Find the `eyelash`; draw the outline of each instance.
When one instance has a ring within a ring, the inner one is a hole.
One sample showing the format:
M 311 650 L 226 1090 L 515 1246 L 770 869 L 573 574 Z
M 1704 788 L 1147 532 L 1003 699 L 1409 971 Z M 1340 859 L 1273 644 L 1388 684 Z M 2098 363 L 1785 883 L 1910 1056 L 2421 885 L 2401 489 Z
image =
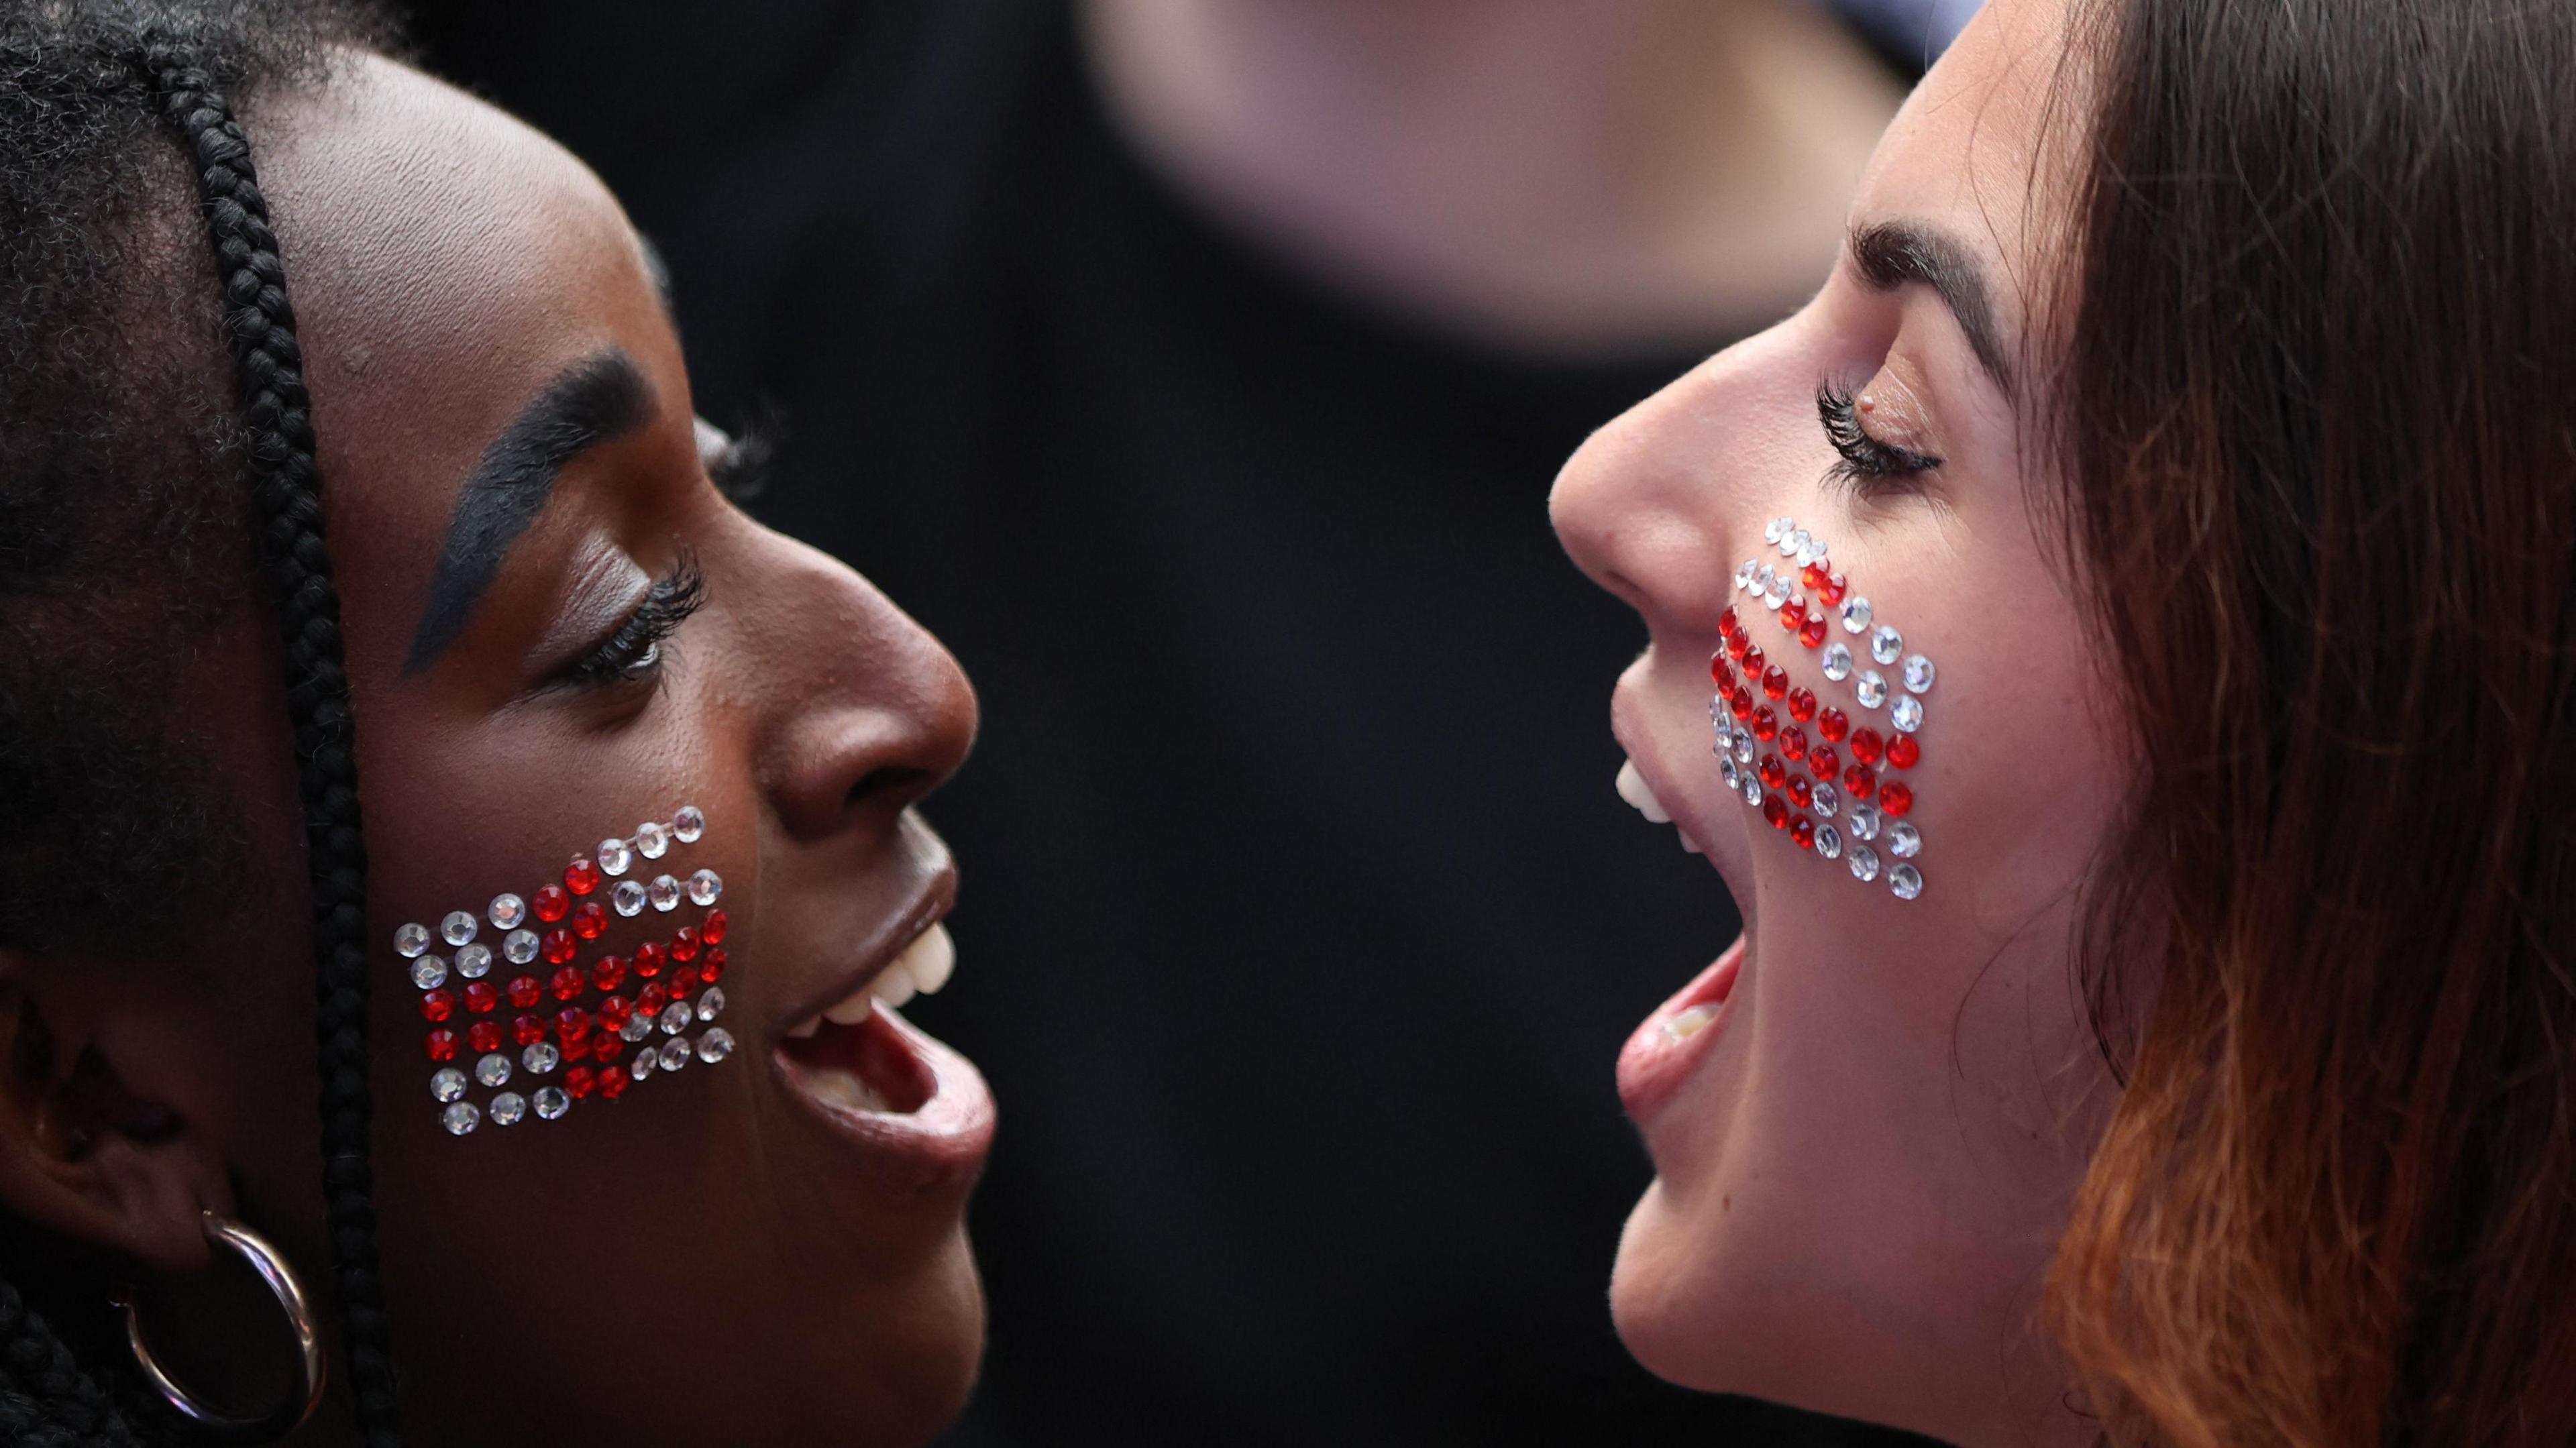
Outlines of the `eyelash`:
M 781 438 L 780 422 L 774 412 L 765 412 L 745 422 L 724 449 L 708 466 L 709 478 L 721 494 L 738 504 L 756 497 L 765 489 Z
M 705 580 L 692 555 L 684 552 L 670 573 L 653 584 L 645 599 L 609 639 L 569 670 L 569 679 L 576 684 L 596 686 L 650 677 L 660 669 L 662 645 L 705 603 Z
M 1846 485 L 1866 499 L 1915 489 L 1910 480 L 1941 465 L 1943 459 L 1882 441 L 1870 435 L 1860 423 L 1852 392 L 1829 381 L 1819 385 L 1816 400 L 1819 422 L 1839 458 L 1827 471 L 1827 481 Z

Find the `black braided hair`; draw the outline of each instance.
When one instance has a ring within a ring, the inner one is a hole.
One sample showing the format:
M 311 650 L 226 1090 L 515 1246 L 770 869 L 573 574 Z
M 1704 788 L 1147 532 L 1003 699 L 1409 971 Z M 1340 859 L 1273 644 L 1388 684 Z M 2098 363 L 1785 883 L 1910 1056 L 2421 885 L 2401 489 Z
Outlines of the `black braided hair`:
M 346 1369 L 369 1448 L 399 1442 L 371 1194 L 363 848 L 337 597 L 323 536 L 311 414 L 282 266 L 246 141 L 228 99 L 246 86 L 316 81 L 335 46 L 381 46 L 390 29 L 366 0 L 0 0 L 0 641 L 0 790 L 20 823 L 0 844 L 0 945 L 138 959 L 167 950 L 179 921 L 169 902 L 233 900 L 248 872 L 241 806 L 206 759 L 205 727 L 177 706 L 169 642 L 256 604 L 239 529 L 246 473 L 259 560 L 282 629 L 311 875 L 325 1193 Z M 91 1320 L 92 1296 L 67 1282 L 46 1298 L 75 1331 L 60 1336 L 10 1282 L 0 1282 L 0 1443 L 110 1448 L 195 1436 L 119 1367 L 87 1372 L 66 1342 L 84 1344 L 97 1364 L 123 1361 Z M 217 401 L 201 261 L 210 241 L 237 405 Z M 178 218 L 178 150 L 204 230 Z M 25 1260 L 11 1274 L 50 1279 L 41 1260 Z
M 215 79 L 186 47 L 156 37 L 142 55 L 167 120 L 189 147 L 220 278 L 227 336 L 238 373 L 254 500 L 261 517 L 261 552 L 277 594 L 309 855 L 315 957 L 324 1186 L 345 1348 L 361 1432 L 369 1448 L 396 1448 L 399 1414 L 380 1279 L 370 1160 L 372 1103 L 368 1082 L 368 953 L 365 946 L 366 859 L 357 790 L 355 742 L 333 570 L 325 539 L 312 421 L 285 273 L 245 136 Z

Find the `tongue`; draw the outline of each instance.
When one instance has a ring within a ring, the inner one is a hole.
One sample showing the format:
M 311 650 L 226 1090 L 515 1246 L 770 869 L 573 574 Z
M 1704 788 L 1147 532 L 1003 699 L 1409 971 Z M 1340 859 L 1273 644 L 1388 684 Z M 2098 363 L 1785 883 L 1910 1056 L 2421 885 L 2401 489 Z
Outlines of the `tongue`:
M 874 1012 L 856 1025 L 839 1025 L 826 1019 L 812 1036 L 784 1041 L 782 1051 L 798 1066 L 817 1093 L 854 1109 L 905 1114 L 919 1110 L 935 1094 L 936 1082 L 928 1067 L 911 1052 L 899 1031 L 887 1019 L 892 1009 L 880 1003 Z

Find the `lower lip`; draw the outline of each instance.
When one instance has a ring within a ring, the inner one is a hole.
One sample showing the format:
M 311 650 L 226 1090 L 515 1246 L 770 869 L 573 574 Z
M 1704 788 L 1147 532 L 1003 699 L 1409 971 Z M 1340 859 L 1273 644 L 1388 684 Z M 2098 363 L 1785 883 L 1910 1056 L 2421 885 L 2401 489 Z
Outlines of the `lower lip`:
M 1622 1103 L 1630 1117 L 1641 1122 L 1668 1101 L 1712 1051 L 1731 1014 L 1731 996 L 1745 955 L 1746 941 L 1741 936 L 1714 963 L 1652 1013 L 1629 1038 L 1617 1061 L 1617 1084 Z M 1693 1020 L 1705 1021 L 1686 1034 L 1678 1034 L 1673 1026 Z
M 879 1006 L 860 1029 L 873 1033 L 869 1047 L 903 1058 L 905 1066 L 930 1087 L 917 1108 L 906 1112 L 869 1110 L 838 1100 L 818 1086 L 812 1071 L 782 1050 L 772 1053 L 772 1063 L 793 1094 L 869 1164 L 871 1181 L 901 1194 L 916 1195 L 972 1186 L 990 1152 L 997 1114 L 989 1087 L 975 1066 L 956 1050 L 918 1030 L 889 1007 Z

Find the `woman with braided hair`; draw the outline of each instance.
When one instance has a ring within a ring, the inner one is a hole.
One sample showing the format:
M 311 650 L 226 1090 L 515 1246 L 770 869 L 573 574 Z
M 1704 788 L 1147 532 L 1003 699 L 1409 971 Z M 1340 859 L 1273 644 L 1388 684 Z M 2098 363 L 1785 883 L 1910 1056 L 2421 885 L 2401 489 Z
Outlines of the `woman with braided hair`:
M 992 1103 L 973 1067 L 889 1009 L 946 980 L 954 868 L 911 807 L 961 763 L 976 724 L 972 692 L 938 645 L 854 574 L 751 523 L 725 501 L 755 452 L 696 419 L 653 257 L 591 174 L 525 126 L 391 59 L 373 15 L 282 0 L 0 2 L 0 1008 L 0 1441 L 43 1445 L 282 1440 L 304 1443 L 920 1442 L 948 1419 L 974 1374 L 983 1310 L 961 1214 L 992 1134 Z

